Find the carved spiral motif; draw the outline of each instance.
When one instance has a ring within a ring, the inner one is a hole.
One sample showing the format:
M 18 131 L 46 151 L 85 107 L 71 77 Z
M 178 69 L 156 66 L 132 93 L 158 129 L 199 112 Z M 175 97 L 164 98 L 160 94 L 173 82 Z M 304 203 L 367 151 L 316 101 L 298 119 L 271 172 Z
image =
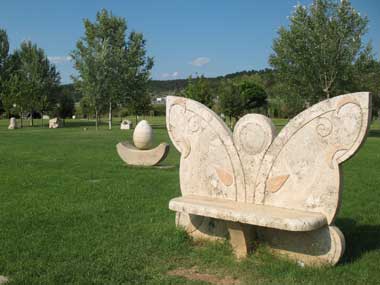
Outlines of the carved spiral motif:
M 318 134 L 322 137 L 325 137 L 331 134 L 333 129 L 333 127 L 332 123 L 329 119 L 325 118 L 320 118 L 316 127 L 316 130 Z

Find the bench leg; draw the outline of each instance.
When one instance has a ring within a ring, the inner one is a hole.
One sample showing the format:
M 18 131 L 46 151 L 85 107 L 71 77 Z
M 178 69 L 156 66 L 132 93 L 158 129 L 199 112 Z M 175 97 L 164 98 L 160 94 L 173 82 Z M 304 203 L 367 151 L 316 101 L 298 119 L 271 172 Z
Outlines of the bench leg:
M 253 249 L 253 242 L 255 236 L 253 226 L 243 224 L 236 222 L 227 222 L 227 226 L 230 238 L 230 243 L 236 256 L 238 259 L 245 258 Z
M 335 265 L 343 255 L 345 248 L 345 240 L 341 231 L 336 226 L 326 226 L 316 230 L 308 232 L 294 232 L 258 227 L 257 230 L 257 237 L 259 241 L 267 244 L 273 253 L 287 256 L 289 258 L 296 261 L 302 265 L 318 266 L 323 265 Z
M 255 235 L 253 226 L 243 224 L 234 222 L 228 222 L 220 220 L 178 212 L 177 211 L 176 220 L 176 225 L 186 230 L 188 234 L 195 239 L 215 241 L 219 240 L 223 240 L 229 236 L 230 236 L 230 243 L 237 258 L 244 258 L 252 251 Z

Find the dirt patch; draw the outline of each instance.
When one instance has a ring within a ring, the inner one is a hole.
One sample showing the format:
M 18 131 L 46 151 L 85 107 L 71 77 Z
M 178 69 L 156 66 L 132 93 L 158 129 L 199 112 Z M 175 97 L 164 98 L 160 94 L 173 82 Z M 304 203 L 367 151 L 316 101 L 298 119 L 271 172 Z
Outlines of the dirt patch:
M 200 281 L 202 281 L 207 282 L 211 284 L 226 285 L 236 285 L 240 284 L 240 281 L 229 276 L 222 277 L 216 276 L 218 275 L 203 273 L 199 272 L 197 268 L 193 267 L 189 269 L 178 269 L 172 270 L 167 272 L 168 275 L 175 276 L 183 277 L 189 280 Z

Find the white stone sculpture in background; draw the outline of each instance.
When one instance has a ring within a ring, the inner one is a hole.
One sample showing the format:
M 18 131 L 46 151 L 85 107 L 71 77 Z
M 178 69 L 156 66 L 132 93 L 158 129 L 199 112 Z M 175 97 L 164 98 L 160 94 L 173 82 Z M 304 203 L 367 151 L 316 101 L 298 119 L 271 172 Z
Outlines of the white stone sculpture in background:
M 9 124 L 8 129 L 16 129 L 17 127 L 17 122 L 15 117 L 11 117 L 10 119 L 10 123 Z
M 49 122 L 49 128 L 61 128 L 62 126 L 62 121 L 58 118 L 52 118 L 54 119 L 50 119 Z
M 126 141 L 118 143 L 116 147 L 119 155 L 123 161 L 130 165 L 147 166 L 151 166 L 156 165 L 165 159 L 169 151 L 169 145 L 166 143 L 162 143 L 156 147 L 152 149 L 149 148 L 152 146 L 153 140 L 153 130 L 149 124 L 146 120 L 142 120 L 137 124 L 133 134 L 133 145 Z
M 166 115 L 168 133 L 174 145 L 181 154 L 180 167 L 180 184 L 182 196 L 171 200 L 168 207 L 177 212 L 176 224 L 184 228 L 195 238 L 219 239 L 228 236 L 237 257 L 244 257 L 251 249 L 255 239 L 267 243 L 274 252 L 284 254 L 304 264 L 316 265 L 325 264 L 336 264 L 344 253 L 345 245 L 344 236 L 334 223 L 341 199 L 342 186 L 340 168 L 339 164 L 351 157 L 365 140 L 371 116 L 371 99 L 369 93 L 363 92 L 339 96 L 320 102 L 301 113 L 290 121 L 277 136 L 270 118 L 256 114 L 249 114 L 240 119 L 236 125 L 233 134 L 216 113 L 195 101 L 179 97 L 167 96 Z
M 129 120 L 123 120 L 120 125 L 120 129 L 123 130 L 127 130 L 132 129 L 133 125 L 133 123 Z

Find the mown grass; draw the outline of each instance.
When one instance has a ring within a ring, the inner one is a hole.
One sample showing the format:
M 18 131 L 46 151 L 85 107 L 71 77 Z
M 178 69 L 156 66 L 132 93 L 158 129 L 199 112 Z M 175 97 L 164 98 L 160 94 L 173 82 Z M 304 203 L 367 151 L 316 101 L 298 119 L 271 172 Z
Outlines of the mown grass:
M 302 268 L 291 262 L 271 256 L 263 245 L 259 246 L 258 251 L 242 262 L 235 261 L 228 244 L 193 243 L 185 233 L 175 228 L 174 213 L 168 210 L 168 200 L 180 195 L 178 171 L 179 155 L 172 147 L 164 164 L 176 166 L 168 169 L 127 167 L 118 157 L 115 148 L 117 142 L 131 138 L 132 131 L 120 131 L 117 127 L 109 132 L 103 124 L 97 133 L 91 121 L 66 121 L 66 128 L 53 130 L 45 128 L 30 127 L 13 131 L 6 130 L 8 121 L 0 121 L 0 274 L 10 278 L 10 284 L 205 284 L 200 282 L 167 275 L 167 270 L 197 266 L 200 271 L 236 277 L 244 284 L 378 284 L 380 277 L 380 124 L 374 123 L 366 144 L 353 159 L 344 164 L 344 183 L 343 204 L 336 223 L 345 234 L 347 245 L 346 252 L 341 263 L 334 268 Z M 154 120 L 156 144 L 162 141 L 169 142 L 162 118 Z

